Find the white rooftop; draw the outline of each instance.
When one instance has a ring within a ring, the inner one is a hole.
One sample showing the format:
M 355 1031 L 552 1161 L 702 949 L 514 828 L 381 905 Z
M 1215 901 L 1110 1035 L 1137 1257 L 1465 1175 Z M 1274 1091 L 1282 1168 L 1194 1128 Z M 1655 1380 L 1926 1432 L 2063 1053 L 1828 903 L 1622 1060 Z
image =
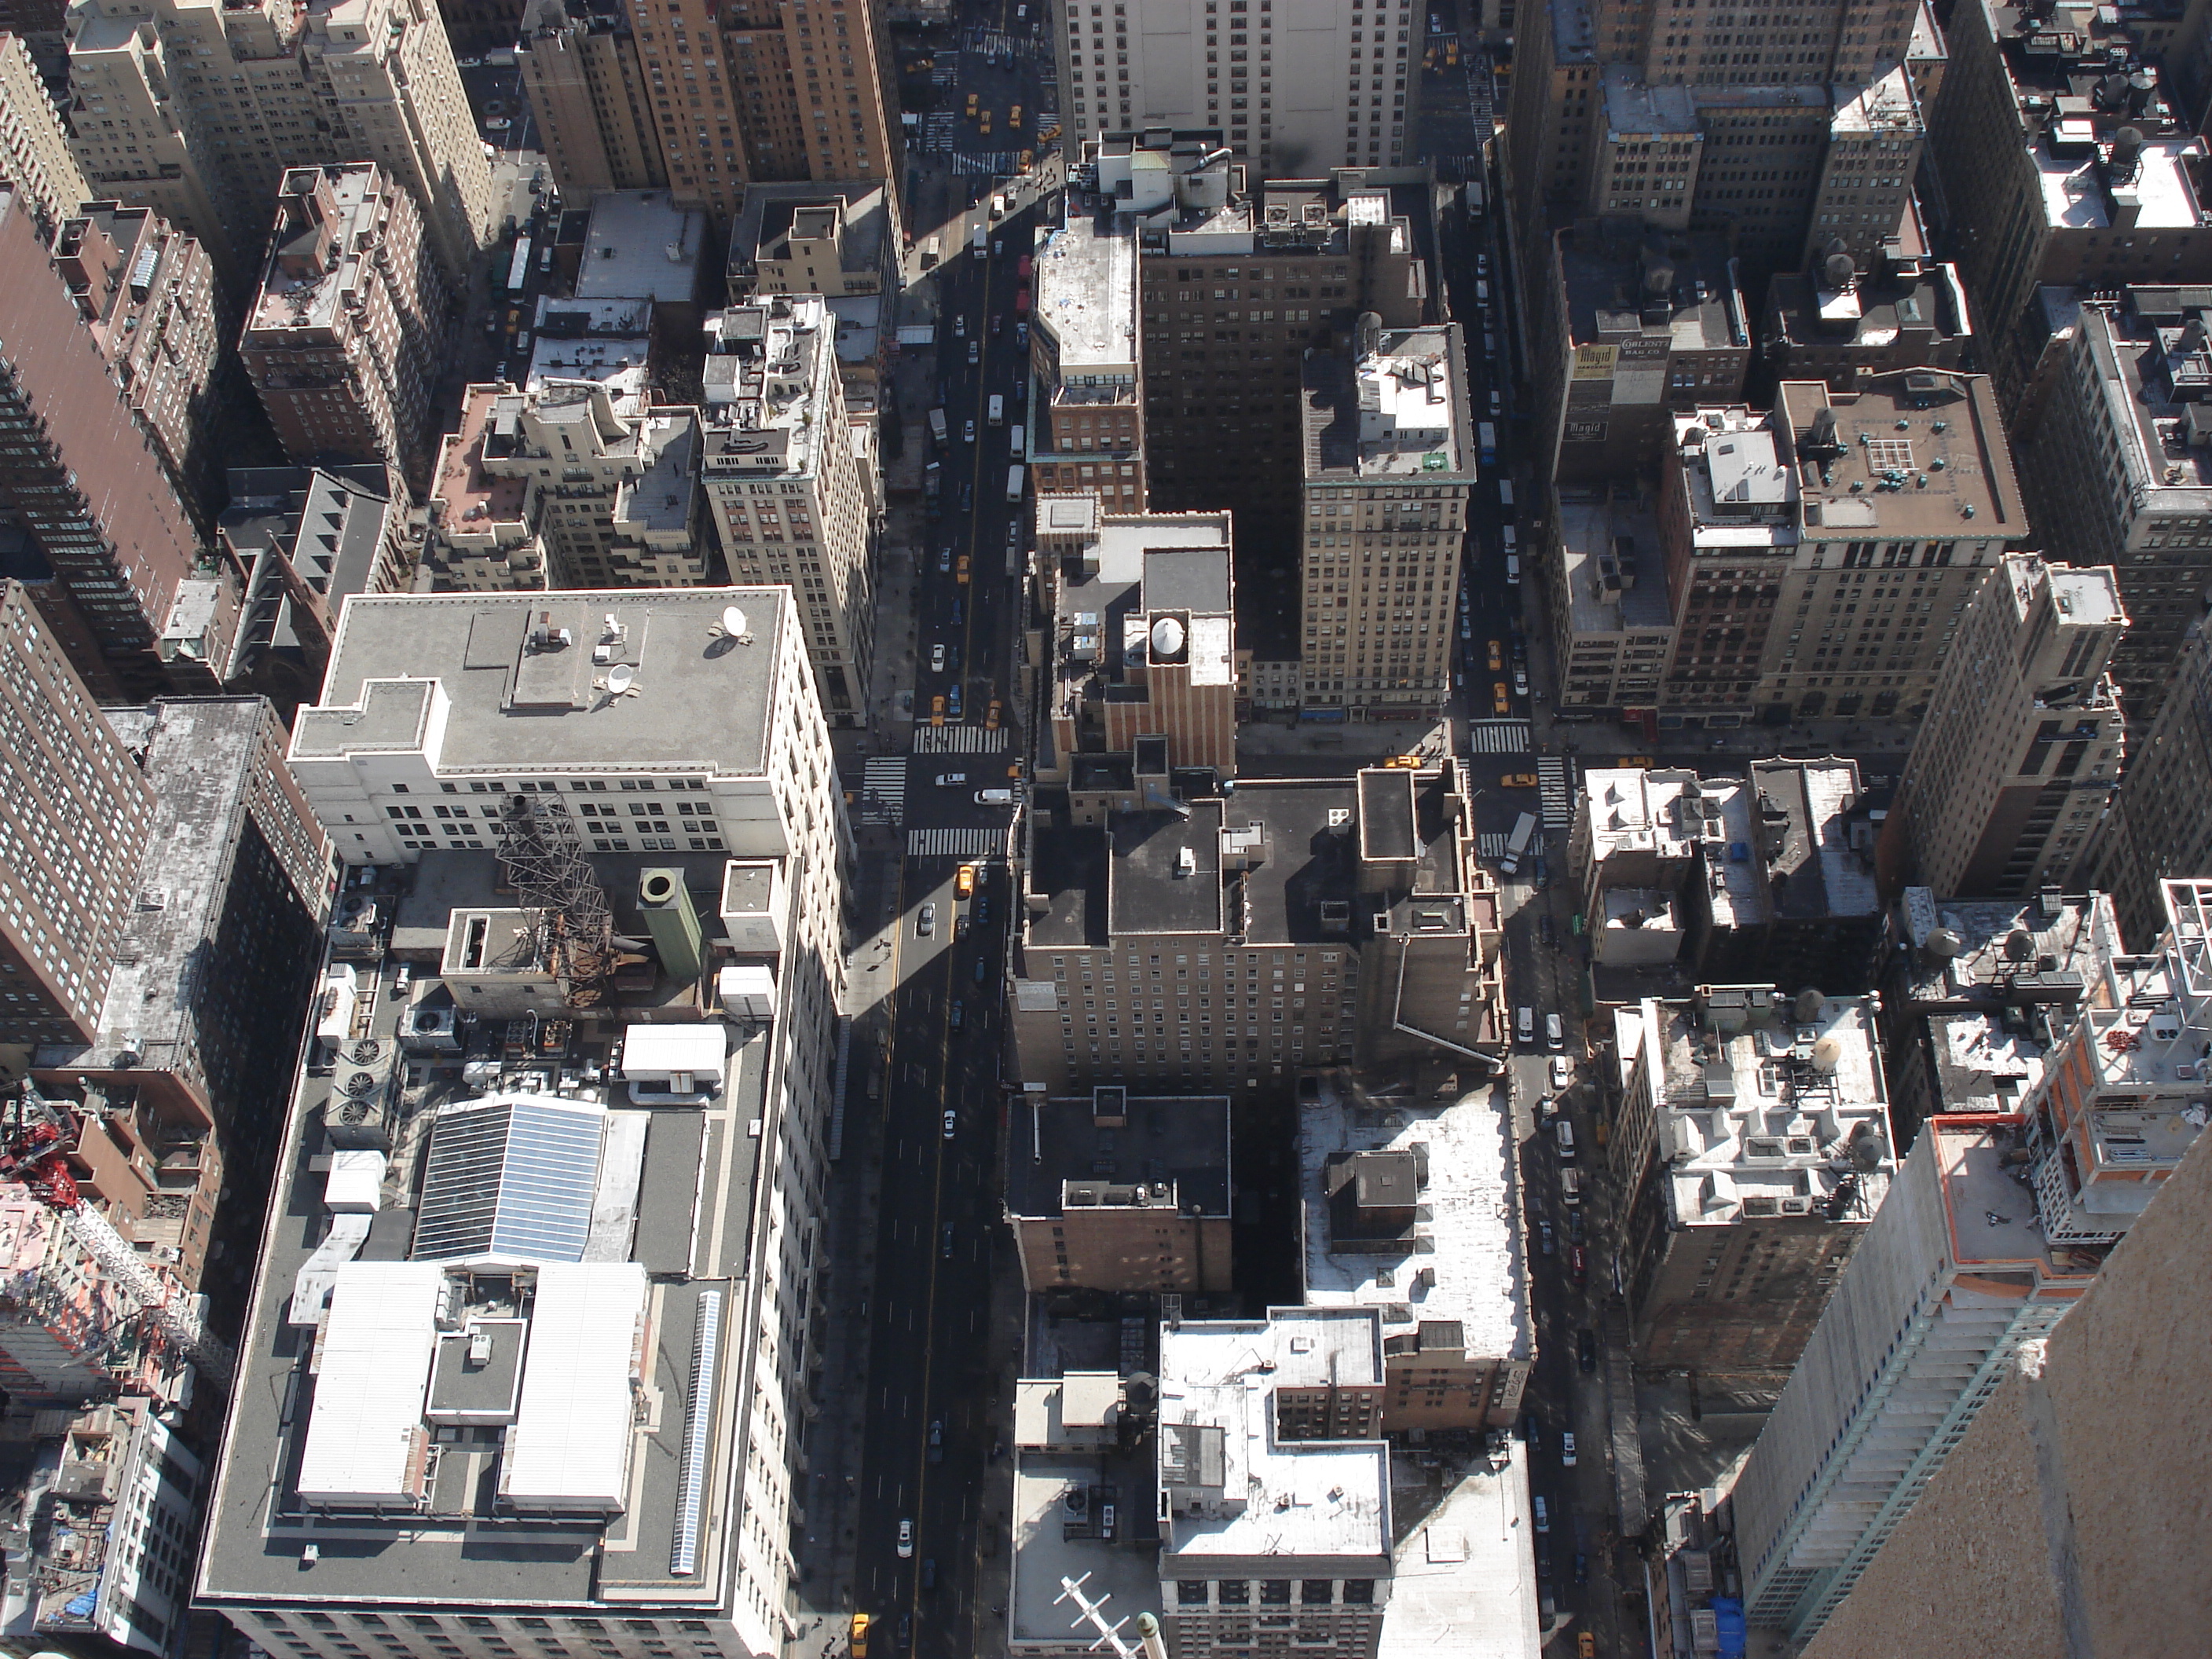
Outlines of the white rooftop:
M 428 1441 L 422 1413 L 446 1275 L 436 1263 L 355 1261 L 338 1267 L 317 1352 L 317 1382 L 297 1486 L 303 1502 L 345 1507 L 401 1506 L 411 1504 L 422 1492 Z
M 593 197 L 585 248 L 574 288 L 578 299 L 647 299 L 664 303 L 690 304 L 696 300 L 700 259 L 708 229 L 708 216 L 702 210 L 677 207 L 665 191 L 601 191 Z
M 1382 1442 L 1281 1441 L 1275 1435 L 1274 1389 L 1327 1382 L 1333 1365 L 1340 1379 L 1382 1385 L 1380 1324 L 1350 1310 L 1274 1309 L 1267 1321 L 1190 1322 L 1161 1330 L 1159 1441 L 1162 1492 L 1169 1495 L 1161 1565 L 1163 1576 L 1174 1577 L 1196 1559 L 1210 1567 L 1243 1561 L 1282 1565 L 1288 1572 L 1298 1560 L 1370 1565 L 1376 1577 L 1387 1574 L 1391 1547 L 1388 1445 Z
M 1446 1492 L 1434 1508 L 1411 1526 L 1395 1553 L 1389 1605 L 1382 1629 L 1377 1659 L 1535 1659 L 1545 1628 L 1531 1544 L 1533 1528 L 1526 1447 L 1516 1437 L 1509 1441 L 1510 1462 L 1495 1470 L 1478 1458 L 1459 1470 L 1445 1465 Z M 1415 1504 L 1427 1501 L 1433 1470 L 1403 1451 L 1393 1459 L 1392 1470 L 1401 1492 L 1393 1509 L 1406 1525 Z M 1556 1530 L 1555 1559 L 1571 1556 L 1568 1535 Z
M 1049 233 L 1035 252 L 1033 320 L 1051 331 L 1058 343 L 1062 382 L 1080 384 L 1084 375 L 1104 373 L 1121 380 L 1134 374 L 1138 256 L 1133 223 L 1119 217 L 1105 222 L 1092 216 L 1079 215 Z
M 1707 987 L 1705 1005 L 1650 999 L 1615 1012 L 1617 1046 L 1625 1085 L 1640 1055 L 1656 1055 L 1658 1149 L 1672 1219 L 1680 1226 L 1727 1224 L 1747 1217 L 1819 1216 L 1849 1177 L 1862 1201 L 1850 1218 L 1863 1220 L 1878 1208 L 1896 1167 L 1886 1100 L 1876 1058 L 1872 1000 L 1863 998 L 1826 999 L 1808 992 L 1776 1004 L 1766 987 Z
M 1385 1336 L 1414 1334 L 1419 1324 L 1448 1321 L 1461 1325 L 1468 1354 L 1498 1358 L 1525 1358 L 1532 1352 L 1530 1315 L 1512 1226 L 1511 1145 L 1502 1098 L 1486 1085 L 1449 1104 L 1392 1100 L 1363 1106 L 1340 1095 L 1325 1081 L 1319 1098 L 1301 1103 L 1301 1180 L 1309 1219 L 1305 1248 L 1308 1304 L 1318 1307 L 1366 1307 L 1380 1312 Z M 1389 1255 L 1329 1253 L 1328 1207 L 1322 1194 L 1323 1165 L 1338 1151 L 1412 1151 L 1425 1152 L 1428 1177 L 1419 1195 L 1425 1218 L 1418 1224 L 1434 1246 L 1416 1261 Z M 1433 1282 L 1414 1283 L 1416 1267 L 1432 1273 Z
M 644 1268 L 635 1261 L 547 1265 L 538 1272 L 520 1406 L 501 1461 L 501 1496 L 520 1510 L 614 1514 L 626 1507 L 635 1424 L 634 1386 L 642 1370 L 649 1285 Z

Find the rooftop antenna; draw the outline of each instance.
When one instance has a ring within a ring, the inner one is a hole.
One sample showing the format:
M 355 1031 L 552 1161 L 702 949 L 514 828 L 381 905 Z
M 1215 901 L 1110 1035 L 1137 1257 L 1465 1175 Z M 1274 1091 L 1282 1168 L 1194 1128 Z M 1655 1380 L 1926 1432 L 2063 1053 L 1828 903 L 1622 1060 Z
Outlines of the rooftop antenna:
M 1109 1623 L 1105 1613 L 1106 1596 L 1094 1601 L 1082 1589 L 1091 1575 L 1087 1572 L 1077 1578 L 1061 1577 L 1062 1592 L 1054 1603 L 1073 1600 L 1079 1612 L 1069 1628 L 1079 1629 L 1087 1622 L 1098 1636 L 1091 1644 L 1091 1651 L 1109 1648 L 1121 1659 L 1158 1659 L 1164 1651 L 1158 1641 L 1156 1625 L 1146 1617 L 1139 1623 L 1143 1639 L 1133 1644 L 1118 1632 L 1129 1620 L 1125 1617 Z
M 595 872 L 585 857 L 574 821 L 537 796 L 514 794 L 504 798 L 498 828 L 498 855 L 504 875 L 516 890 L 520 907 L 534 912 L 535 927 L 570 1008 L 600 1006 L 607 998 L 615 963 L 616 945 L 611 912 Z

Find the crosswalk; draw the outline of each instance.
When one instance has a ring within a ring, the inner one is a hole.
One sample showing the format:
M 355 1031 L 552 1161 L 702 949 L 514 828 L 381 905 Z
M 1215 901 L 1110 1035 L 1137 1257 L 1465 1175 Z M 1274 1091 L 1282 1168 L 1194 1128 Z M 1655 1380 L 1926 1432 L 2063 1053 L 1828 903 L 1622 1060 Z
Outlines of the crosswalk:
M 1540 789 L 1541 823 L 1547 830 L 1565 829 L 1572 824 L 1575 811 L 1571 772 L 1568 763 L 1563 757 L 1540 756 L 1537 764 Z
M 1493 862 L 1504 857 L 1508 849 L 1509 836 L 1505 831 L 1481 831 L 1478 836 L 1478 855 L 1483 861 Z
M 1530 723 L 1525 720 L 1471 720 L 1469 726 L 1469 752 L 1474 754 L 1516 754 L 1526 752 L 1531 745 L 1532 736 Z
M 861 823 L 896 826 L 902 823 L 905 793 L 908 767 L 905 756 L 872 757 L 866 760 L 862 787 L 858 805 L 858 817 Z
M 948 165 L 956 173 L 983 174 L 993 178 L 1011 177 L 1018 172 L 1019 152 L 1015 150 L 997 150 L 988 152 L 955 151 L 950 155 Z
M 1007 832 L 1005 828 L 938 828 L 913 830 L 908 833 L 908 857 L 945 857 L 969 859 L 1004 854 L 1007 849 Z
M 1000 753 L 1006 748 L 1009 732 L 1003 727 L 995 731 L 965 726 L 919 726 L 915 732 L 914 753 L 917 754 L 975 753 Z
M 1012 62 L 1018 48 L 1013 39 L 1005 31 L 989 27 L 971 27 L 964 32 L 960 50 L 997 62 Z

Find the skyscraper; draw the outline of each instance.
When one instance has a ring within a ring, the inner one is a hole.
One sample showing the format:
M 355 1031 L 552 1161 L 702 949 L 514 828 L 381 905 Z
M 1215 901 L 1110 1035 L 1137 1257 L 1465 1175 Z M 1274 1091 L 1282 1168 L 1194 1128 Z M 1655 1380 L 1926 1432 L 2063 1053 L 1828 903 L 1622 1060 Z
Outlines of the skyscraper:
M 635 190 L 666 183 L 659 135 L 652 118 L 643 70 L 628 12 L 616 3 L 569 5 L 568 0 L 534 0 L 522 17 L 516 52 L 527 97 L 564 203 L 582 208 L 602 189 Z
M 1910 880 L 1949 897 L 2021 896 L 2071 872 L 2111 800 L 2126 744 L 2120 688 L 2108 668 L 2128 622 L 2115 574 L 2108 566 L 2081 570 L 2027 555 L 2010 555 L 1999 563 L 1972 599 L 1941 669 L 1884 829 L 1884 863 L 1890 891 Z
M 182 682 L 192 665 L 166 663 L 160 640 L 179 617 L 179 596 L 205 600 L 204 615 L 188 625 L 210 661 L 234 621 L 237 595 L 221 577 L 196 577 L 202 543 L 153 437 L 115 380 L 40 235 L 24 195 L 0 188 L 0 503 L 15 513 L 52 575 L 36 585 L 39 604 L 93 695 L 102 699 L 152 695 Z
M 1419 719 L 1440 708 L 1448 698 L 1468 501 L 1478 468 L 1460 325 L 1386 330 L 1376 315 L 1361 315 L 1348 352 L 1316 352 L 1306 358 L 1302 405 L 1304 464 L 1303 637 L 1304 702 L 1308 708 L 1340 708 L 1353 719 Z
M 1518 36 L 1506 162 L 1532 270 L 1550 231 L 1586 215 L 1632 215 L 1657 228 L 1729 234 L 1744 260 L 1744 288 L 1756 293 L 1768 275 L 1836 240 L 1866 264 L 1905 216 L 1924 124 L 1905 64 L 1917 10 L 1911 0 L 1829 0 L 1750 19 L 1723 9 L 1662 10 L 1634 0 L 1562 0 L 1537 14 Z
M 451 330 L 451 313 L 412 198 L 373 162 L 345 167 L 301 167 L 285 173 L 266 262 L 240 341 L 241 355 L 289 458 L 296 465 L 379 462 L 403 477 L 417 472 L 428 398 Z
M 1339 166 L 1397 166 L 1410 155 L 1418 95 L 1420 10 L 1405 0 L 1233 0 L 1203 13 L 1194 0 L 1132 0 L 1120 8 L 1050 7 L 1067 131 L 1076 143 L 1144 129 L 1216 129 L 1258 177 L 1310 177 Z
M 369 161 L 413 195 L 425 238 L 448 281 L 458 281 L 495 228 L 490 172 L 433 0 L 320 0 L 301 8 L 271 1 L 221 7 L 152 0 L 150 9 L 131 0 L 94 0 L 71 20 L 70 82 L 76 102 L 71 144 L 95 194 L 155 209 L 205 243 L 226 285 L 234 292 L 251 281 L 264 243 L 270 204 L 288 167 Z
M 49 236 L 93 194 L 72 153 L 68 136 L 40 71 L 21 37 L 0 35 L 0 157 L 4 157 L 5 177 L 27 198 L 43 232 Z M 58 28 L 60 19 L 58 7 L 53 22 Z
M 153 792 L 102 717 L 21 583 L 0 585 L 0 615 L 7 641 L 0 653 L 0 702 L 9 712 L 5 763 L 19 787 L 0 796 L 0 1040 L 16 1044 L 89 1040 L 94 1030 L 118 947 L 134 898 L 137 862 L 153 822 Z
M 2112 1246 L 2127 1237 L 2199 1137 L 2197 1068 L 2212 1030 L 2212 883 L 2170 880 L 2162 890 L 2167 925 L 2153 953 L 2075 964 L 2094 971 L 2078 1001 L 2051 1005 L 2035 1027 L 2043 1064 L 2016 1110 L 1928 1119 L 1735 1485 L 1739 1553 L 1750 1622 L 1805 1641 L 1817 1633 L 1906 1516 L 2003 1382 L 2023 1342 L 2044 1337 L 2090 1286 Z
M 2146 949 L 2163 923 L 2160 884 L 2165 879 L 2212 869 L 2212 817 L 2203 807 L 2212 796 L 2212 630 L 2193 629 L 2177 658 L 2172 685 L 2154 722 L 2131 725 L 2126 764 L 2109 812 L 2096 830 L 2084 863 L 2091 885 L 2110 894 L 2122 933 L 2131 944 Z

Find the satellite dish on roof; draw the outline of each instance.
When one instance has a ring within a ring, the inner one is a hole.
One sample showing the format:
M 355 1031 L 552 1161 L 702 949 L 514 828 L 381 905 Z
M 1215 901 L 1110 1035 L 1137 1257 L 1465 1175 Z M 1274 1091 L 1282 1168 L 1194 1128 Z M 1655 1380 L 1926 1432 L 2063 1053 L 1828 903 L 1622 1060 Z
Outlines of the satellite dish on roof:
M 720 625 L 725 633 L 733 637 L 746 632 L 746 619 L 743 611 L 738 606 L 732 605 L 725 607 L 721 612 Z
M 1182 623 L 1174 617 L 1162 617 L 1156 621 L 1151 631 L 1151 642 L 1152 653 L 1156 659 L 1168 662 L 1182 655 L 1185 641 L 1185 634 Z
M 1937 959 L 1949 959 L 1956 957 L 1963 948 L 1963 940 L 1959 933 L 1947 927 L 1939 927 L 1929 931 L 1923 946 L 1929 957 Z
M 607 685 L 610 691 L 618 696 L 629 690 L 635 682 L 636 672 L 635 666 L 626 664 L 617 664 L 610 668 L 607 676 Z
M 1843 1056 L 1844 1044 L 1838 1037 L 1832 1034 L 1821 1036 L 1812 1045 L 1811 1061 L 1816 1071 L 1832 1073 L 1838 1067 Z

